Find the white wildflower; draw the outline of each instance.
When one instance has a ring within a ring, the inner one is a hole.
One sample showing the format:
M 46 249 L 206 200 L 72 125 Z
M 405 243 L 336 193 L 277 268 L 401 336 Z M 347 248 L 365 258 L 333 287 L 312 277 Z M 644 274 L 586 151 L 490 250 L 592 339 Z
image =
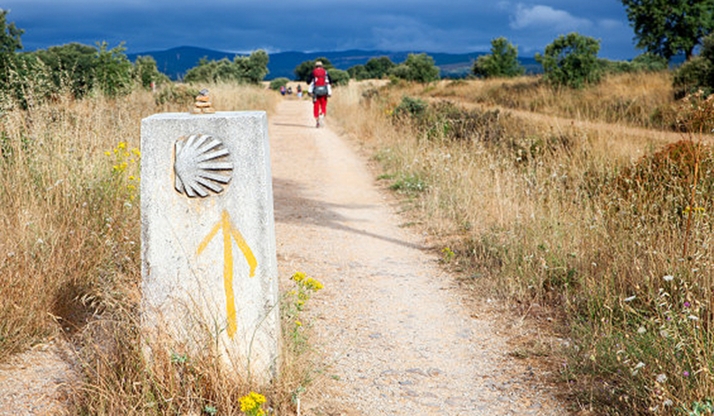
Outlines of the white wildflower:
M 668 282 L 673 280 L 674 278 L 674 276 L 672 275 L 665 275 L 663 278 L 664 280 Z
M 640 326 L 642 327 L 639 327 L 637 331 L 639 335 L 640 334 L 645 334 L 647 331 L 645 327 L 644 326 Z
M 656 381 L 661 384 L 667 381 L 667 377 L 664 373 L 658 375 L 657 374 Z
M 695 321 L 698 321 L 699 319 L 699 317 L 694 315 L 690 315 L 689 314 L 688 319 Z

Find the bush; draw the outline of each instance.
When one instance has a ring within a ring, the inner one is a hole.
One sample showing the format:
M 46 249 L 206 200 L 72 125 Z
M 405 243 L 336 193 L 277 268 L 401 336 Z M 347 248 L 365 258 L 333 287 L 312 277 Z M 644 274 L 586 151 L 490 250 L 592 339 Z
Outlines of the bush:
M 668 63 L 664 58 L 650 53 L 646 53 L 638 56 L 631 61 L 613 61 L 605 59 L 598 60 L 598 65 L 603 73 L 614 74 L 626 73 L 649 72 L 663 71 L 667 69 Z
M 435 81 L 439 79 L 439 68 L 435 66 L 433 58 L 425 53 L 419 54 L 409 54 L 404 63 L 398 65 L 391 70 L 391 75 L 399 79 L 409 81 L 413 81 L 421 83 L 427 83 Z
M 178 105 L 187 107 L 193 104 L 196 97 L 199 93 L 198 89 L 185 85 L 169 83 L 166 87 L 161 89 L 155 97 L 155 103 L 157 106 L 168 105 Z
M 409 117 L 419 117 L 423 115 L 428 107 L 428 105 L 425 101 L 418 98 L 413 98 L 408 96 L 404 96 L 401 101 L 399 105 L 395 108 L 393 112 L 393 116 L 398 117 L 408 116 Z
M 686 62 L 676 71 L 673 83 L 676 98 L 681 98 L 688 94 L 693 93 L 701 89 L 705 95 L 709 95 L 714 89 L 714 33 L 703 39 L 702 51 L 700 55 L 692 58 Z
M 673 82 L 675 90 L 675 98 L 682 98 L 688 94 L 695 93 L 698 89 L 702 89 L 708 96 L 712 88 L 705 80 L 709 77 L 713 70 L 711 62 L 701 56 L 696 56 L 686 62 L 676 71 Z
M 275 79 L 270 82 L 269 87 L 272 90 L 276 91 L 283 87 L 287 85 L 289 81 L 289 79 L 284 77 L 280 77 Z
M 133 75 L 136 81 L 145 89 L 152 89 L 152 83 L 154 87 L 164 83 L 170 82 L 168 76 L 158 71 L 156 62 L 154 58 L 150 56 L 140 56 L 135 60 Z
M 333 68 L 329 71 L 329 75 L 331 82 L 333 86 L 345 86 L 349 84 L 350 77 L 349 72 Z

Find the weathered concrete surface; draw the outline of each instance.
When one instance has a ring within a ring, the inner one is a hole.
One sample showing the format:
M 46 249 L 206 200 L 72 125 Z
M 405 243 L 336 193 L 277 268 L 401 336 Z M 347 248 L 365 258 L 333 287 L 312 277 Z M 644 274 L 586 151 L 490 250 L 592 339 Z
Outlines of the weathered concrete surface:
M 225 361 L 244 376 L 266 380 L 275 375 L 279 348 L 278 284 L 270 161 L 266 116 L 264 112 L 220 112 L 210 115 L 175 113 L 156 114 L 141 121 L 141 208 L 142 230 L 143 322 L 151 349 L 160 345 L 178 354 L 194 354 L 216 347 Z M 177 142 L 180 156 L 183 148 L 193 147 L 189 160 L 181 162 L 178 171 L 195 175 L 205 171 L 210 176 L 222 176 L 203 189 L 204 197 L 183 192 L 176 175 Z M 197 144 L 198 140 L 215 141 L 221 141 L 222 157 L 210 160 L 213 150 Z

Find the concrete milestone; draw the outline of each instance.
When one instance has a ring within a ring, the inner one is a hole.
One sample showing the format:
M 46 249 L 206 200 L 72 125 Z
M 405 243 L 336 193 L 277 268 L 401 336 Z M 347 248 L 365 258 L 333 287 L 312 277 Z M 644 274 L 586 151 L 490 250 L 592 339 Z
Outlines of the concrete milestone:
M 141 126 L 141 195 L 143 299 L 142 322 L 147 335 L 147 345 L 150 355 L 158 348 L 166 348 L 173 354 L 196 355 L 212 351 L 220 355 L 225 363 L 242 376 L 257 381 L 268 381 L 277 374 L 279 343 L 278 279 L 267 117 L 264 112 L 217 112 L 210 114 L 162 113 L 143 119 Z

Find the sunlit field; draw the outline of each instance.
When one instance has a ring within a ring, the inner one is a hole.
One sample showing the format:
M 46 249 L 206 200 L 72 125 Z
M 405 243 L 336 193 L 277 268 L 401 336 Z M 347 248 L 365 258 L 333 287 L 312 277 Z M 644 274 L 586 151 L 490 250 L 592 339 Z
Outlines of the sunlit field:
M 428 231 L 446 267 L 457 272 L 463 287 L 478 297 L 497 297 L 517 322 L 528 317 L 540 328 L 544 339 L 528 339 L 515 356 L 551 363 L 544 370 L 553 372 L 574 409 L 588 410 L 596 414 L 674 414 L 684 409 L 707 408 L 714 391 L 712 360 L 712 221 L 713 164 L 709 133 L 714 115 L 713 102 L 690 97 L 690 101 L 674 102 L 668 73 L 610 76 L 600 86 L 577 90 L 554 90 L 534 78 L 488 81 L 444 81 L 426 86 L 395 83 L 383 88 L 347 89 L 332 101 L 344 132 L 362 144 L 379 166 L 382 183 L 402 196 L 405 212 L 415 226 Z
M 491 81 L 467 80 L 421 84 L 364 81 L 337 88 L 330 102 L 330 125 L 356 143 L 376 167 L 379 181 L 399 197 L 407 224 L 426 233 L 446 268 L 455 273 L 464 291 L 476 299 L 496 299 L 511 320 L 524 319 L 541 328 L 542 337 L 520 346 L 513 359 L 535 359 L 561 388 L 568 407 L 597 414 L 671 414 L 709 406 L 714 395 L 712 348 L 713 300 L 712 248 L 713 162 L 710 146 L 714 101 L 696 98 L 675 103 L 669 73 L 608 76 L 599 86 L 580 90 L 552 89 L 533 77 Z M 9 96 L 2 97 L 0 127 L 0 362 L 52 337 L 65 336 L 75 348 L 83 383 L 74 389 L 73 405 L 78 414 L 206 414 L 241 414 L 241 401 L 262 400 L 249 392 L 258 392 L 279 415 L 294 412 L 293 393 L 309 382 L 312 369 L 305 358 L 308 340 L 291 325 L 284 325 L 284 372 L 275 385 L 259 386 L 220 370 L 209 350 L 204 357 L 158 356 L 151 364 L 143 360 L 139 327 L 140 277 L 140 119 L 161 111 L 189 111 L 198 88 L 172 84 L 152 93 L 138 88 L 128 96 L 112 99 L 95 94 L 78 101 L 63 95 L 29 104 L 25 110 Z M 222 110 L 264 110 L 273 115 L 280 95 L 263 87 L 208 85 L 215 108 Z M 299 273 L 283 291 L 283 318 L 294 322 L 312 288 Z

